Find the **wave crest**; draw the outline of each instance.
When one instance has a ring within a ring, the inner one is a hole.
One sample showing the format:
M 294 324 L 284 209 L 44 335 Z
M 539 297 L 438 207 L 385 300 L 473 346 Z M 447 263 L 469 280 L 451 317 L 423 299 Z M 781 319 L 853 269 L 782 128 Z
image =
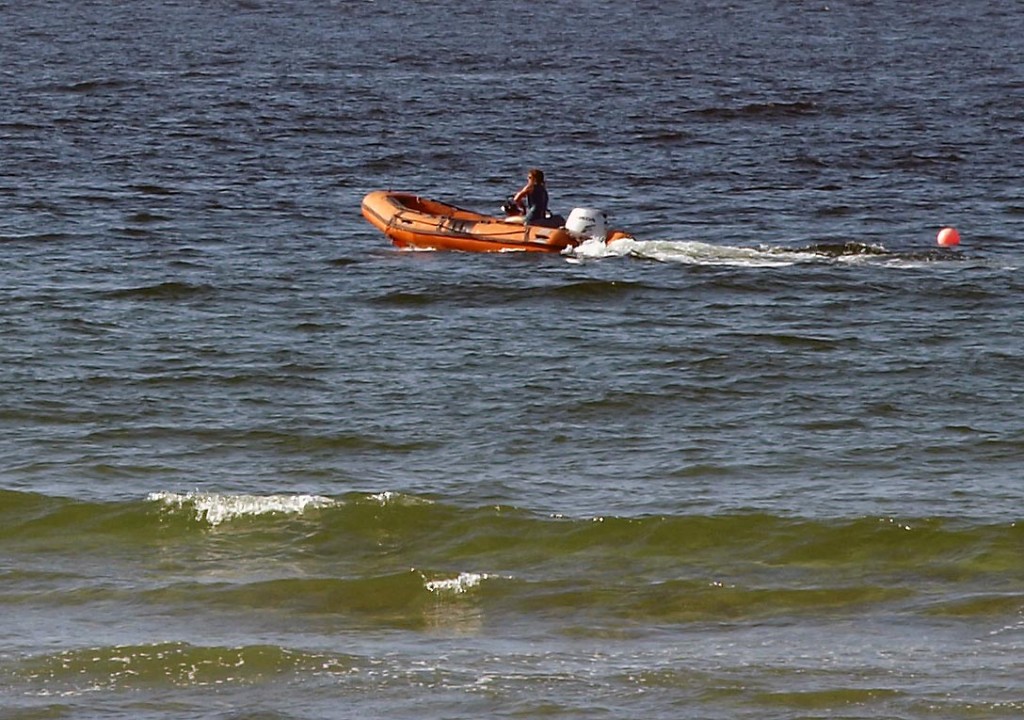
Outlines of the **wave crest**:
M 196 520 L 216 526 L 224 522 L 245 516 L 258 516 L 272 514 L 302 514 L 309 510 L 333 507 L 337 505 L 337 501 L 319 495 L 228 495 L 212 493 L 191 492 L 183 494 L 168 492 L 155 492 L 148 495 L 148 501 L 161 503 L 172 510 L 186 510 L 192 512 Z

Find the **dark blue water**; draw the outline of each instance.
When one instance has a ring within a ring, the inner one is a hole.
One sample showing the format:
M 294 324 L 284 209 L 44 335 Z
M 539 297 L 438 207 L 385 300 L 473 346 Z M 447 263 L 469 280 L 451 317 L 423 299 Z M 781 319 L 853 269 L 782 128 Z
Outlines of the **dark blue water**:
M 1024 293 L 1019 170 L 1024 164 L 1024 13 L 1011 3 L 520 3 L 485 9 L 466 2 L 141 2 L 0 2 L 0 269 L 0 716 L 14 718 L 685 717 L 1014 717 L 1022 712 L 1019 658 L 1024 645 L 1024 566 L 1020 550 Z M 403 189 L 482 211 L 495 211 L 533 165 L 546 170 L 554 211 L 598 206 L 636 239 L 547 257 L 397 251 L 359 215 L 360 198 L 375 188 Z M 937 248 L 941 227 L 959 228 L 961 246 Z

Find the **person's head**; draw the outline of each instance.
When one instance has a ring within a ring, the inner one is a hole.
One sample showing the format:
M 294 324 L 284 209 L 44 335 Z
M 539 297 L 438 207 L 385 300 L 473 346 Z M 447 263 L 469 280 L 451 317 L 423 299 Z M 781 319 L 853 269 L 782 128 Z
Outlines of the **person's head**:
M 544 185 L 545 183 L 544 175 L 543 171 L 537 168 L 531 168 L 528 172 L 528 180 L 537 185 Z

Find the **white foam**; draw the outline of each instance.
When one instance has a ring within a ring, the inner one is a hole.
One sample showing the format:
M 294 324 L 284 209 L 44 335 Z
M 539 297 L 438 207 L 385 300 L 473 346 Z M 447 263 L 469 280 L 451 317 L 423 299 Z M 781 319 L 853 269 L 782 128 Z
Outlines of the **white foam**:
M 392 505 L 430 505 L 435 504 L 431 500 L 420 498 L 391 491 L 384 491 L 380 493 L 370 495 L 368 499 L 378 503 L 383 506 Z
M 398 495 L 392 491 L 385 491 L 370 496 L 370 499 L 384 505 L 394 502 L 398 497 Z
M 636 241 L 631 238 L 625 238 L 606 244 L 602 239 L 591 238 L 586 240 L 577 246 L 566 248 L 565 254 L 574 259 L 598 259 L 612 257 L 621 257 L 629 255 L 629 249 Z
M 183 494 L 166 492 L 150 493 L 147 499 L 179 509 L 190 507 L 194 509 L 196 520 L 208 522 L 212 527 L 241 516 L 255 516 L 279 513 L 288 514 L 301 514 L 307 510 L 334 506 L 339 503 L 329 498 L 315 495 L 228 495 L 213 493 L 201 493 L 197 491 Z
M 724 245 L 717 245 L 695 241 L 664 240 L 642 241 L 627 237 L 606 244 L 598 240 L 588 240 L 572 250 L 571 257 L 578 259 L 599 259 L 613 257 L 637 257 L 669 263 L 716 266 L 763 267 L 783 267 L 802 262 L 821 261 L 821 257 L 812 253 L 788 252 L 783 253 L 771 248 L 748 248 Z
M 462 572 L 456 578 L 439 580 L 426 581 L 425 584 L 426 589 L 432 592 L 437 593 L 447 592 L 457 594 L 465 593 L 474 588 L 478 587 L 483 580 L 488 578 L 488 574 L 468 573 Z

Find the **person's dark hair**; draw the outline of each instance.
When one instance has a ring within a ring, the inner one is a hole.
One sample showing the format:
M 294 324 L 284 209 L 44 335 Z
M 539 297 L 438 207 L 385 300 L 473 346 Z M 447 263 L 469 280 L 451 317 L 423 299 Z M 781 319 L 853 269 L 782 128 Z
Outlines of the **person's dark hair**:
M 545 185 L 545 180 L 543 171 L 537 168 L 531 168 L 528 172 L 528 177 L 536 183 L 540 185 Z

